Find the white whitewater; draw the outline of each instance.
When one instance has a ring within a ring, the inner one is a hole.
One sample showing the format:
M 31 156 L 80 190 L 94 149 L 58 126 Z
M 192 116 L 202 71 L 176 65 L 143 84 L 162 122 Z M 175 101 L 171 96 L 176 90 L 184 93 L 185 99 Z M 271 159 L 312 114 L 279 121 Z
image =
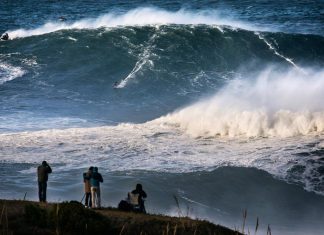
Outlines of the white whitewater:
M 256 79 L 234 80 L 214 96 L 206 99 L 161 118 L 155 121 L 157 122 L 179 126 L 182 130 L 195 137 L 225 136 L 234 137 L 244 136 L 247 137 L 287 137 L 299 135 L 305 135 L 313 133 L 322 133 L 324 129 L 324 71 L 320 71 L 316 72 L 311 70 L 305 73 L 296 69 L 286 72 L 277 72 L 275 67 L 262 72 Z
M 23 76 L 26 72 L 25 70 L 24 70 L 20 67 L 16 67 L 11 65 L 7 63 L 1 63 L 1 60 L 0 62 L 0 85 L 1 85 L 9 81 L 11 81 L 15 79 Z

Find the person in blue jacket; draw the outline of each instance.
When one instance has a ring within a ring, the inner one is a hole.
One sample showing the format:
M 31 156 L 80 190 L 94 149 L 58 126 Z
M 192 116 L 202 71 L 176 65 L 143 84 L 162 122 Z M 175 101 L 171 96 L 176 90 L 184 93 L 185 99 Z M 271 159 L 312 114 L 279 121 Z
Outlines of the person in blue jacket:
M 96 167 L 94 167 L 92 172 L 90 180 L 91 190 L 92 208 L 100 208 L 101 206 L 101 202 L 100 187 L 100 183 L 104 182 L 103 181 L 102 175 L 99 173 L 98 172 L 98 168 Z

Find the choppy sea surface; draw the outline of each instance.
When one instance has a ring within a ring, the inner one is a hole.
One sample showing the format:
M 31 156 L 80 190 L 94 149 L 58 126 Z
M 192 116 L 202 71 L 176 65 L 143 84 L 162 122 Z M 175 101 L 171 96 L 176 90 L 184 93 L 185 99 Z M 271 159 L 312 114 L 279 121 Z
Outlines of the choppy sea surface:
M 125 1 L 0 1 L 0 33 L 9 33 L 9 41 L 0 41 L 0 174 L 2 181 L 0 185 L 0 198 L 22 199 L 27 191 L 26 199 L 37 200 L 36 168 L 44 159 L 54 168 L 48 183 L 48 201 L 81 200 L 83 195 L 82 173 L 90 166 L 98 166 L 104 178 L 102 199 L 105 206 L 116 206 L 137 183 L 141 183 L 148 194 L 146 202 L 147 212 L 174 215 L 187 215 L 226 225 L 231 228 L 242 228 L 242 213 L 246 208 L 248 229 L 253 232 L 258 217 L 263 234 L 270 224 L 272 234 L 324 234 L 324 86 L 324 1 L 189 1 Z M 181 210 L 177 206 L 174 196 L 178 198 Z

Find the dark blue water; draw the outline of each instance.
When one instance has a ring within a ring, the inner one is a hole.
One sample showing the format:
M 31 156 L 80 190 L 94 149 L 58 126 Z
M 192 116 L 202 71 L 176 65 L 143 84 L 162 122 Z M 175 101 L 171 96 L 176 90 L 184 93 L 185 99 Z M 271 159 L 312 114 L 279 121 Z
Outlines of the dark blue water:
M 114 206 L 137 181 L 143 182 L 150 196 L 147 202 L 148 210 L 155 213 L 177 214 L 172 195 L 179 196 L 185 212 L 188 205 L 194 210 L 186 213 L 232 227 L 241 225 L 241 211 L 247 208 L 250 214 L 249 225 L 252 229 L 257 216 L 263 222 L 263 231 L 269 223 L 277 234 L 318 234 L 322 229 L 324 182 L 323 159 L 324 137 L 324 1 L 129 1 L 28 1 L 0 1 L 0 33 L 8 32 L 9 41 L 0 41 L 0 170 L 4 180 L 0 189 L 0 197 L 16 198 L 28 191 L 29 199 L 36 200 L 35 169 L 39 161 L 46 160 L 53 165 L 54 172 L 49 181 L 50 201 L 76 199 L 75 191 L 82 195 L 82 183 L 78 177 L 90 165 L 98 165 L 105 178 L 103 200 L 105 205 Z

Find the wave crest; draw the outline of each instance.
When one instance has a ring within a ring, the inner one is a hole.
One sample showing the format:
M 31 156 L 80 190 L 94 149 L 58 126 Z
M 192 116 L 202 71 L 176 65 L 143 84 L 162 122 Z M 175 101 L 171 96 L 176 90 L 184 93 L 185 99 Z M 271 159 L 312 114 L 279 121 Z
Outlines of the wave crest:
M 195 25 L 199 24 L 214 25 L 224 25 L 251 30 L 257 29 L 246 23 L 221 16 L 217 10 L 208 10 L 192 11 L 183 9 L 174 12 L 152 7 L 141 7 L 129 11 L 125 13 L 113 12 L 108 13 L 95 18 L 85 19 L 70 23 L 58 22 L 49 22 L 35 29 L 20 29 L 7 31 L 11 39 L 45 34 L 66 29 L 93 29 L 103 27 L 137 26 L 150 25 L 184 24 Z

